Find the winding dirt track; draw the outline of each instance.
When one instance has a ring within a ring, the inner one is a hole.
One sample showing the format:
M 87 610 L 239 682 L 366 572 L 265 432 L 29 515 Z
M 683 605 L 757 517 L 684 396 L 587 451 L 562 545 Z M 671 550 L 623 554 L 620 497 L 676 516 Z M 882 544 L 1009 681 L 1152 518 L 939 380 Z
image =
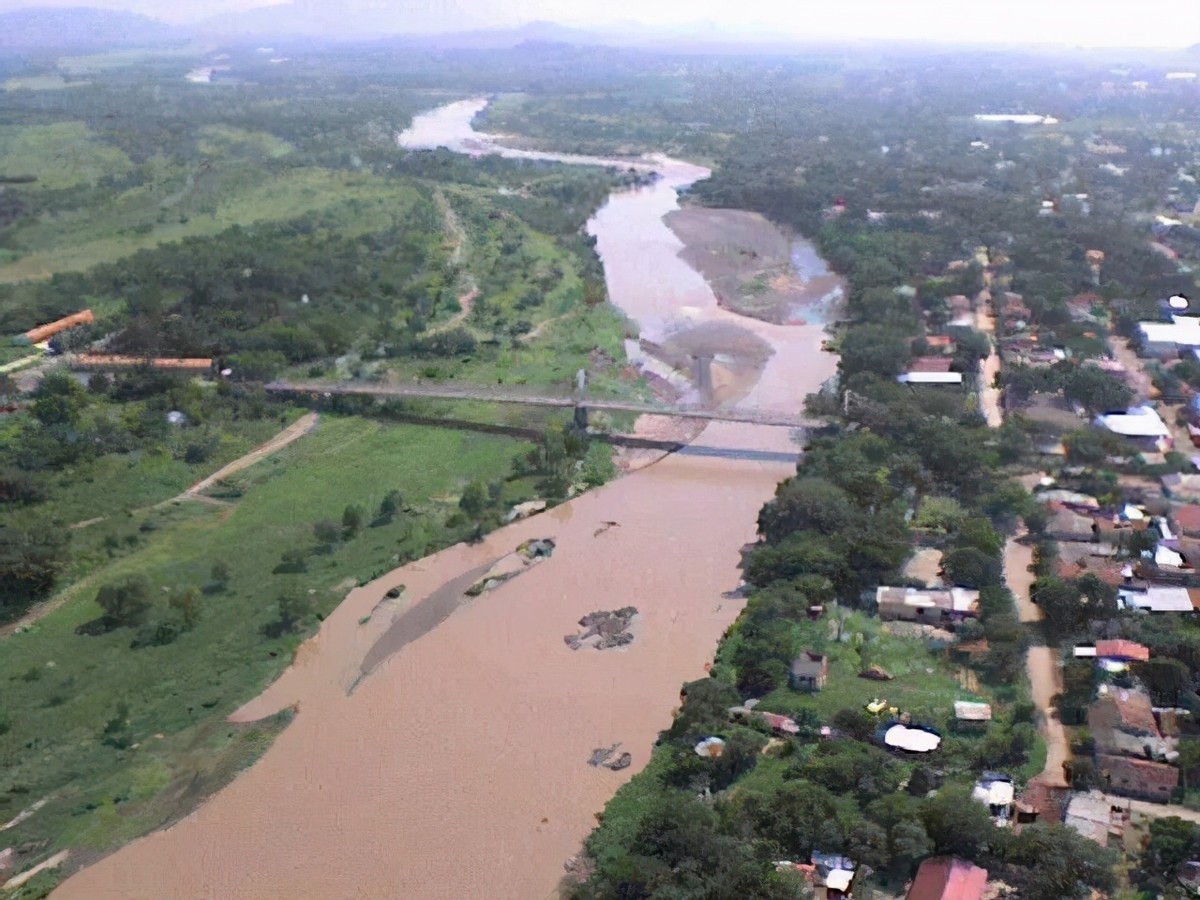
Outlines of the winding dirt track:
M 255 449 L 193 485 L 184 492 L 160 505 L 164 505 L 187 499 L 202 499 L 203 492 L 218 482 L 253 465 L 286 446 L 313 430 L 319 421 L 319 414 L 311 412 L 304 415 L 295 422 Z

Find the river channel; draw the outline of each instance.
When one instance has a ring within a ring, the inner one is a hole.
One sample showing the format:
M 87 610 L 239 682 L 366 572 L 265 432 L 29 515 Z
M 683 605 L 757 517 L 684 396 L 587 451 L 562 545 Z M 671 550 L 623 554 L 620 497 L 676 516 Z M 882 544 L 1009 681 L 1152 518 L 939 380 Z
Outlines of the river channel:
M 278 681 L 233 716 L 247 722 L 297 704 L 297 717 L 259 762 L 179 824 L 135 842 L 68 880 L 54 896 L 90 900 L 164 900 L 168 898 L 547 898 L 613 792 L 647 763 L 656 734 L 669 724 L 683 682 L 702 677 L 719 639 L 738 613 L 739 550 L 754 537 L 757 511 L 794 467 L 795 437 L 788 429 L 712 422 L 693 443 L 722 453 L 677 453 L 545 513 L 499 529 L 476 546 L 456 545 L 351 592 Z M 663 175 L 654 185 L 615 193 L 588 224 L 605 267 L 609 299 L 640 325 L 643 337 L 711 342 L 718 358 L 734 358 L 747 344 L 768 348 L 753 375 L 730 379 L 727 399 L 747 405 L 800 411 L 804 397 L 832 374 L 837 360 L 821 351 L 821 325 L 775 325 L 722 310 L 704 279 L 678 256 L 683 244 L 663 222 L 680 189 L 709 174 L 701 167 L 655 155 L 637 163 Z M 550 537 L 557 543 L 553 556 L 458 609 L 358 682 L 363 659 L 405 612 L 379 605 L 387 588 L 402 582 L 413 605 L 432 600 L 527 539 Z M 470 126 L 485 100 L 451 104 L 418 116 L 400 144 L 593 165 L 614 161 L 510 150 Z M 589 611 L 636 605 L 633 643 L 617 651 L 571 650 L 562 640 Z M 621 772 L 587 765 L 593 749 L 619 742 L 634 762 Z

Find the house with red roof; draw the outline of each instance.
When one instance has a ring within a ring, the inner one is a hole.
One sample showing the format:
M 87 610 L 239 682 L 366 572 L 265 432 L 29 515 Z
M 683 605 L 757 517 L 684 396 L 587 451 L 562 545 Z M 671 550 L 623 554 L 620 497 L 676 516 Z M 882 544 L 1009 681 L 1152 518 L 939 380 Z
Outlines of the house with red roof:
M 1200 505 L 1192 504 L 1187 504 L 1177 508 L 1172 515 L 1178 531 L 1185 535 L 1196 537 L 1200 537 Z
M 987 884 L 988 871 L 962 859 L 950 857 L 937 857 L 924 860 L 906 895 L 906 900 L 981 900 Z

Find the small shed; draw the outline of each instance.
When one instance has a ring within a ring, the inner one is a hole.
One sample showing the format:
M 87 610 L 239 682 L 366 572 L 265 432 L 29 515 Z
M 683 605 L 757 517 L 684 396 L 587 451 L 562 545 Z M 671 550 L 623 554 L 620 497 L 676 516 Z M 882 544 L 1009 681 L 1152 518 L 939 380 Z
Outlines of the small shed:
M 992 709 L 990 704 L 982 702 L 964 701 L 955 701 L 954 706 L 956 725 L 960 727 L 974 727 L 985 728 L 992 718 Z
M 810 651 L 803 651 L 800 656 L 793 661 L 789 674 L 789 686 L 793 690 L 799 691 L 814 692 L 821 690 L 826 684 L 828 676 L 828 656 Z

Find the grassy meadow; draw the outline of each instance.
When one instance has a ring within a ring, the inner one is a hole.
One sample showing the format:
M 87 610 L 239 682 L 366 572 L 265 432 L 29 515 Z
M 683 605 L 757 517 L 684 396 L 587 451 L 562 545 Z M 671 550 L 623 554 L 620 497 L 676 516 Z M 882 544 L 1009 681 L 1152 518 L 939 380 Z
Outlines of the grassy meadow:
M 310 624 L 336 606 L 348 588 L 387 567 L 426 554 L 461 539 L 469 528 L 445 526 L 467 479 L 501 480 L 509 473 L 512 459 L 530 446 L 506 438 L 325 415 L 314 432 L 235 477 L 234 483 L 212 493 L 241 496 L 222 507 L 192 501 L 121 515 L 121 527 L 140 537 L 136 546 L 66 592 L 67 603 L 28 630 L 3 639 L 0 673 L 4 733 L 0 735 L 0 822 L 44 798 L 47 805 L 5 836 L 12 843 L 47 841 L 46 853 L 61 847 L 103 851 L 172 819 L 198 799 L 196 788 L 173 792 L 196 779 L 210 791 L 259 753 L 282 723 L 265 723 L 251 729 L 223 726 L 221 719 L 256 694 L 284 668 L 303 634 L 266 637 L 262 629 L 277 618 L 275 598 L 288 589 L 311 599 Z M 208 582 L 215 562 L 229 566 L 227 587 L 205 592 L 199 624 L 167 646 L 131 649 L 132 628 L 87 637 L 75 631 L 102 612 L 93 600 L 97 583 L 136 573 L 149 577 L 161 608 L 173 592 Z M 385 494 L 398 489 L 406 507 L 391 523 L 366 527 L 328 552 L 317 551 L 312 525 L 323 518 L 339 522 L 347 504 L 360 504 L 370 522 Z M 283 574 L 274 571 L 290 549 L 304 554 L 308 571 Z M 533 495 L 527 483 L 510 482 L 505 487 L 513 501 Z

